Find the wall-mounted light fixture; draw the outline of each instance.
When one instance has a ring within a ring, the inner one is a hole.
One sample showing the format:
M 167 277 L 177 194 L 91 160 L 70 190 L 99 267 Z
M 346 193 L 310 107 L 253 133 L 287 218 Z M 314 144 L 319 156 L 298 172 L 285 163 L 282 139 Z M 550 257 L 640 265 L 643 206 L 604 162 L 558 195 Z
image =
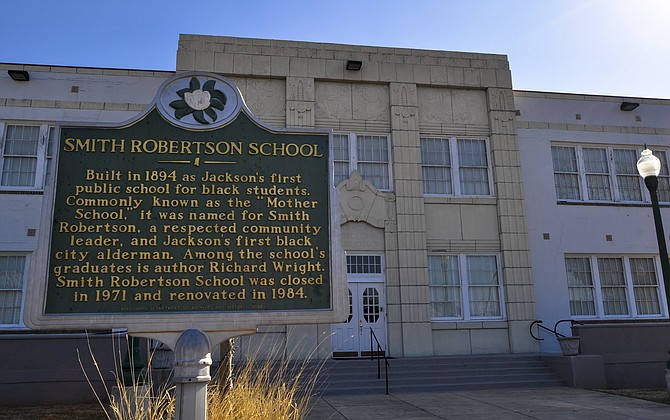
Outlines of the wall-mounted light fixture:
M 640 104 L 635 102 L 631 102 L 625 101 L 621 103 L 620 110 L 625 111 L 632 111 L 636 109 Z
M 29 75 L 28 71 L 22 70 L 8 70 L 8 73 L 11 78 L 16 81 L 29 81 Z
M 362 61 L 354 60 L 347 60 L 346 65 L 346 70 L 354 71 L 358 71 L 361 69 L 362 65 Z

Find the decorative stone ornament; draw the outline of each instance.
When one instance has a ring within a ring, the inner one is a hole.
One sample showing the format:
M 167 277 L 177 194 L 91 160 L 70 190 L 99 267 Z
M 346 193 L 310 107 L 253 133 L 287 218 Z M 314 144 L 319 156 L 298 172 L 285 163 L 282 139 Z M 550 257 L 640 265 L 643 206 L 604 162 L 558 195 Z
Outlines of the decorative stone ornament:
M 235 117 L 240 110 L 242 102 L 241 96 L 238 90 L 231 82 L 212 74 L 207 75 L 187 73 L 177 78 L 170 79 L 161 87 L 159 97 L 157 101 L 157 107 L 162 116 L 172 124 L 192 130 L 212 130 L 227 124 Z

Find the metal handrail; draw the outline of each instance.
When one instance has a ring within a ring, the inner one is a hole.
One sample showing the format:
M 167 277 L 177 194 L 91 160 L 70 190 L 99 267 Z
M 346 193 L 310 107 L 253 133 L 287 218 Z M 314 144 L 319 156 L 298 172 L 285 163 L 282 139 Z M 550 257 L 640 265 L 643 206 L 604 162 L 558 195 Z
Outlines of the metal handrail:
M 373 338 L 377 345 L 377 349 L 376 353 L 378 373 L 378 379 L 382 378 L 381 377 L 381 359 L 380 354 L 382 353 L 383 349 L 372 327 L 370 327 L 370 338 L 371 360 L 375 359 L 375 355 L 373 349 Z M 383 357 L 384 361 L 385 385 L 385 394 L 388 395 L 389 393 L 388 369 L 390 366 L 385 351 Z
M 548 328 L 541 325 L 543 321 L 539 320 L 537 320 L 530 324 L 529 329 L 531 337 L 538 341 L 542 341 L 545 339 L 538 337 L 536 337 L 533 332 L 533 326 L 537 324 L 538 327 L 545 330 L 555 334 L 556 338 L 562 337 L 560 338 L 564 338 L 566 337 L 562 334 L 557 332 L 555 328 L 552 330 Z
M 557 321 L 554 326 L 554 330 L 556 333 L 558 325 L 564 322 L 569 322 L 571 323 L 571 327 L 570 328 L 574 327 L 575 324 L 581 325 L 585 325 L 583 323 L 570 319 L 564 319 Z
M 529 330 L 531 337 L 538 341 L 542 341 L 545 339 L 535 336 L 533 330 L 533 326 L 537 325 L 541 329 L 543 329 L 554 334 L 558 338 L 566 338 L 566 336 L 558 332 L 557 328 L 560 323 L 567 322 L 571 322 L 571 328 L 576 324 L 581 325 L 585 325 L 578 321 L 573 320 L 569 319 L 565 319 L 555 322 L 553 330 L 548 328 L 541 325 L 543 321 L 539 320 L 534 321 L 530 326 Z

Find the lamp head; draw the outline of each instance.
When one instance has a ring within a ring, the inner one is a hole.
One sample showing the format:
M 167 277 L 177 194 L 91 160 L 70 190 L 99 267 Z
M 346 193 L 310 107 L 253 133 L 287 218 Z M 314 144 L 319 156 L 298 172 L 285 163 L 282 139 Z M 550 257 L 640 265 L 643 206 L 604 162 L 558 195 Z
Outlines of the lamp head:
M 654 155 L 650 149 L 645 148 L 641 153 L 641 156 L 637 163 L 637 168 L 640 175 L 644 178 L 651 176 L 658 176 L 660 172 L 661 167 L 661 163 L 659 159 Z

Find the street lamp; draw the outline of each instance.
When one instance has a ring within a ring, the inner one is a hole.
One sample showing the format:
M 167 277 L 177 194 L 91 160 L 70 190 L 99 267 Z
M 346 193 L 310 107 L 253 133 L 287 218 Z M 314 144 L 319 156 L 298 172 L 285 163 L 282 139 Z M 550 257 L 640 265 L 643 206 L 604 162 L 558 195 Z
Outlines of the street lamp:
M 655 226 L 660 256 L 662 273 L 666 292 L 666 299 L 670 299 L 670 266 L 666 244 L 657 191 L 658 187 L 658 177 L 661 167 L 661 161 L 654 155 L 650 149 L 645 148 L 642 152 L 637 164 L 638 171 L 643 178 L 650 195 Z
M 661 163 L 659 159 L 653 155 L 652 151 L 645 146 L 645 149 L 641 152 L 641 156 L 637 163 L 637 168 L 640 175 L 644 178 L 644 182 L 649 192 L 651 200 L 653 214 L 660 257 L 662 274 L 667 304 L 670 299 L 670 264 L 668 259 L 668 255 L 657 192 L 658 186 L 658 177 L 661 167 Z M 668 369 L 670 369 L 670 359 L 666 364 Z M 670 304 L 668 306 L 670 310 Z

